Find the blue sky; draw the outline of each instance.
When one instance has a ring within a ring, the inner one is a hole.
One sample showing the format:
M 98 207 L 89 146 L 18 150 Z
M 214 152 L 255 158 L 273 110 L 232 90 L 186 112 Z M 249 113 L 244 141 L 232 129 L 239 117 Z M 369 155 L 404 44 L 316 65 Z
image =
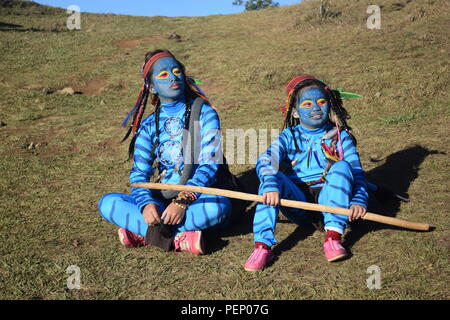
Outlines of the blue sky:
M 72 5 L 78 5 L 82 12 L 105 13 L 125 14 L 129 15 L 152 16 L 158 15 L 174 17 L 175 16 L 204 16 L 212 14 L 230 14 L 244 11 L 244 6 L 232 6 L 233 0 L 34 0 L 38 3 L 62 8 L 66 8 Z M 276 0 L 281 5 L 289 5 L 299 3 L 301 0 Z

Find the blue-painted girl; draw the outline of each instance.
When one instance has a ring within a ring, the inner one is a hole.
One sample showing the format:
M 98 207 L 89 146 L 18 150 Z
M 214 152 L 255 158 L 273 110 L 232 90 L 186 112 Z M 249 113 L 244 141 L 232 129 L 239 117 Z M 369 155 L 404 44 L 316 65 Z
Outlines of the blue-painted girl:
M 368 202 L 367 184 L 356 148 L 356 142 L 346 121 L 349 117 L 347 112 L 343 107 L 339 91 L 333 90 L 325 83 L 308 74 L 293 78 L 287 85 L 288 98 L 284 108 L 286 113 L 284 130 L 265 152 L 258 159 L 256 171 L 260 180 L 259 194 L 263 196 L 264 202 L 257 205 L 253 226 L 255 247 L 253 252 L 243 267 L 250 272 L 263 269 L 273 258 L 271 247 L 277 243 L 274 233 L 280 208 L 288 219 L 300 225 L 310 222 L 304 210 L 284 207 L 279 207 L 280 198 L 301 201 L 312 201 L 325 205 L 350 209 L 351 213 L 350 217 L 322 212 L 326 234 L 323 246 L 325 258 L 329 261 L 337 261 L 347 256 L 347 251 L 341 244 L 343 234 L 350 221 L 358 219 L 365 215 Z
M 181 184 L 208 187 L 216 182 L 220 163 L 216 154 L 222 154 L 219 117 L 214 108 L 209 105 L 208 100 L 192 79 L 186 75 L 184 66 L 173 54 L 166 50 L 156 50 L 147 54 L 142 68 L 144 81 L 136 105 L 124 121 L 124 125 L 132 118 L 131 124 L 125 139 L 132 133 L 133 137 L 130 147 L 130 156 L 133 155 L 133 164 L 130 174 L 130 183 L 149 182 L 153 174 L 159 169 L 159 182 L 169 184 Z M 148 238 L 162 236 L 155 232 L 149 232 L 159 226 L 164 226 L 166 240 L 164 246 L 165 250 L 186 251 L 201 255 L 205 251 L 202 230 L 213 227 L 224 226 L 230 214 L 231 208 L 230 200 L 224 197 L 186 192 L 175 193 L 171 196 L 164 196 L 159 192 L 141 188 L 131 188 L 131 194 L 112 193 L 104 196 L 100 199 L 98 207 L 102 217 L 121 228 L 118 231 L 120 242 L 127 247 L 137 247 L 150 244 L 158 240 Z M 185 159 L 183 145 L 183 134 L 189 122 L 194 102 L 198 98 L 204 99 L 200 107 L 198 120 L 201 132 L 201 149 L 185 182 L 181 181 L 185 172 Z M 141 122 L 149 97 L 155 108 L 154 112 Z

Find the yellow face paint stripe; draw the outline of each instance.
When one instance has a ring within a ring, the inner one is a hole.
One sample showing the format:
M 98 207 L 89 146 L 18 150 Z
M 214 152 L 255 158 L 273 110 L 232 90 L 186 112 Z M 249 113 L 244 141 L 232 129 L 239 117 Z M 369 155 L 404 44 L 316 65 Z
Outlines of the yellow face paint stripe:
M 301 103 L 300 107 L 303 108 L 309 108 L 313 105 L 313 101 L 311 100 L 305 100 Z
M 159 73 L 156 77 L 156 79 L 164 79 L 168 78 L 169 74 L 167 71 L 163 71 Z
M 326 99 L 322 98 L 320 98 L 317 100 L 317 104 L 320 106 L 322 106 L 326 104 L 327 103 Z

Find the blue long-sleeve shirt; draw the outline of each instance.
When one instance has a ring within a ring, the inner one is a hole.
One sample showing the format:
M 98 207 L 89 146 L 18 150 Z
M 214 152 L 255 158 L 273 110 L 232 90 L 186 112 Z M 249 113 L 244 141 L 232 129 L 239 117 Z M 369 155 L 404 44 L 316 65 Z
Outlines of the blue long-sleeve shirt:
M 186 103 L 184 99 L 171 103 L 162 103 L 159 118 L 160 133 L 158 145 L 153 155 L 151 151 L 156 139 L 155 113 L 148 116 L 142 123 L 137 133 L 134 154 L 134 162 L 130 174 L 130 183 L 140 183 L 149 181 L 154 172 L 153 163 L 158 158 L 160 165 L 160 173 L 164 172 L 160 182 L 166 184 L 179 184 L 184 165 L 182 149 L 183 132 L 185 120 Z M 201 109 L 199 120 L 199 126 L 201 138 L 201 149 L 194 154 L 199 156 L 194 161 L 193 171 L 186 185 L 209 187 L 216 182 L 216 174 L 221 158 L 221 145 L 220 124 L 217 112 L 211 106 L 204 104 Z M 148 203 L 156 203 L 154 192 L 148 189 L 140 188 L 130 188 L 141 212 Z
M 293 127 L 294 136 L 289 128 L 285 129 L 271 145 L 258 159 L 256 170 L 261 183 L 261 192 L 280 192 L 275 175 L 280 168 L 287 167 L 289 168 L 285 174 L 295 183 L 309 182 L 320 179 L 328 163 L 321 147 L 321 140 L 325 133 L 333 129 L 332 123 L 327 123 L 323 127 L 316 129 L 307 129 L 300 125 Z M 358 153 L 351 137 L 346 131 L 340 131 L 344 160 L 350 164 L 354 179 L 353 195 L 350 205 L 357 204 L 367 208 L 368 198 L 367 184 Z M 299 154 L 296 150 L 294 140 L 296 139 L 298 146 L 301 151 Z M 325 139 L 325 143 L 330 146 L 333 138 Z M 296 164 L 292 169 L 291 163 Z

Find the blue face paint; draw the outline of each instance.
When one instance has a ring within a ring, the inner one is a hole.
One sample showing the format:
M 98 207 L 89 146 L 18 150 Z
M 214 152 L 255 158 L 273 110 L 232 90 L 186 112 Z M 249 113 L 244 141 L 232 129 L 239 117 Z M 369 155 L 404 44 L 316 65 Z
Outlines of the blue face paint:
M 186 87 L 185 76 L 183 72 L 179 63 L 173 58 L 169 57 L 165 57 L 155 62 L 151 78 L 153 86 L 161 101 L 166 102 L 172 102 L 180 99 L 183 95 Z
M 326 99 L 326 94 L 322 89 L 318 88 L 310 88 L 297 95 L 297 103 L 296 107 L 299 115 L 301 124 L 306 128 L 311 129 L 316 129 L 321 127 L 328 121 L 329 111 L 329 105 Z

